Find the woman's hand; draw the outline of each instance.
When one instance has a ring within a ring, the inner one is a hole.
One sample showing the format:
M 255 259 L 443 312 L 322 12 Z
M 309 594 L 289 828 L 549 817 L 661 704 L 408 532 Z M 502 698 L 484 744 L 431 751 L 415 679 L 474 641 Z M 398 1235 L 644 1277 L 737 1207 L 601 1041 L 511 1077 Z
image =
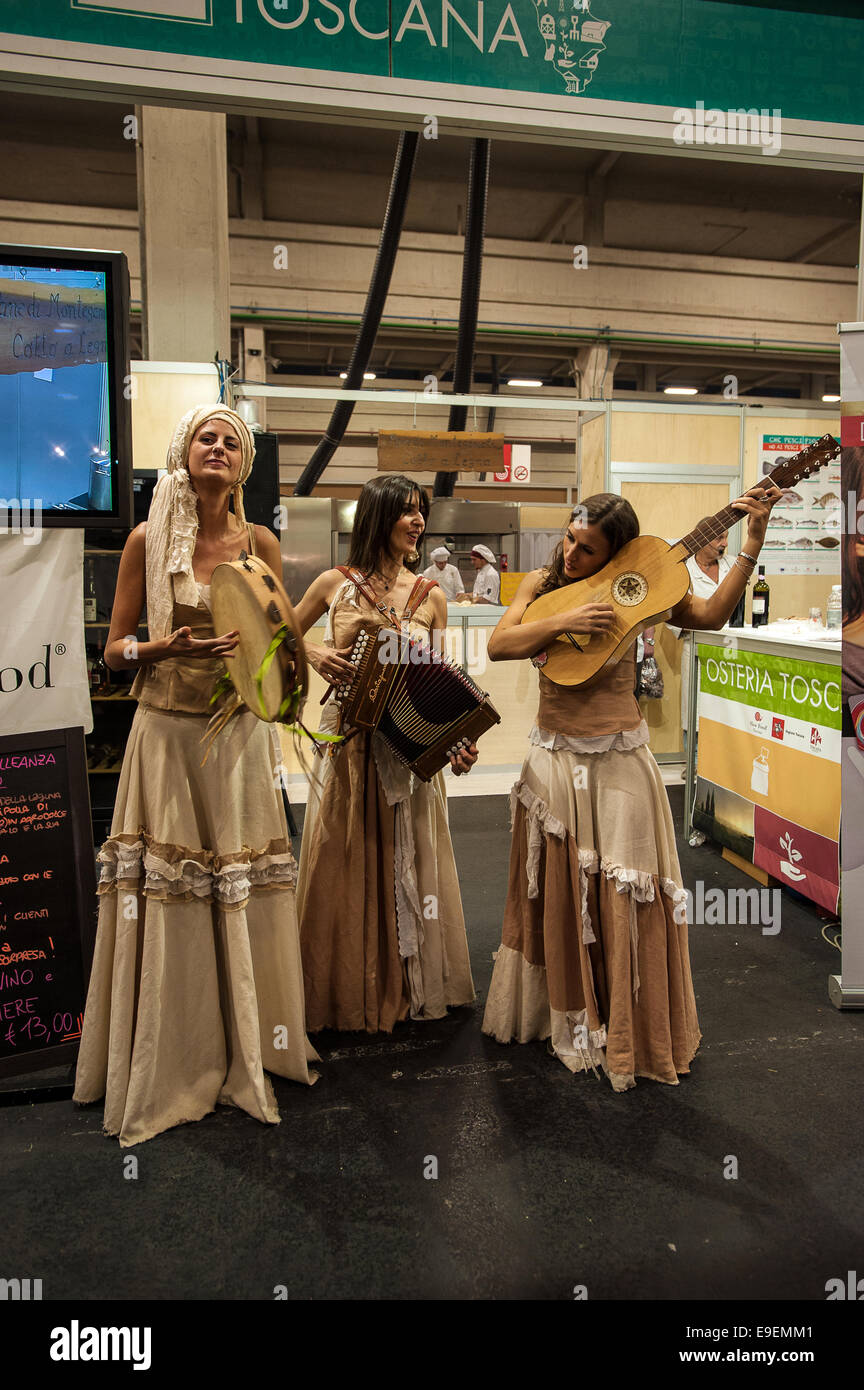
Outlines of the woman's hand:
M 329 685 L 337 684 L 353 677 L 356 669 L 347 658 L 351 654 L 352 647 L 337 649 L 324 645 L 305 643 L 306 656 L 310 664 Z
M 612 626 L 615 610 L 611 603 L 592 602 L 560 614 L 557 621 L 561 633 L 587 634 L 607 632 Z
M 229 658 L 239 642 L 239 631 L 235 630 L 210 639 L 197 639 L 192 636 L 192 630 L 188 625 L 174 631 L 164 641 L 164 658 L 178 657 L 198 659 Z
M 782 491 L 773 483 L 767 481 L 750 489 L 731 505 L 737 509 L 748 514 L 747 537 L 756 544 L 757 548 L 761 548 L 772 509 L 782 498 Z
M 479 756 L 476 744 L 472 742 L 461 749 L 457 755 L 451 755 L 450 760 L 451 768 L 455 777 L 469 772 L 476 762 Z

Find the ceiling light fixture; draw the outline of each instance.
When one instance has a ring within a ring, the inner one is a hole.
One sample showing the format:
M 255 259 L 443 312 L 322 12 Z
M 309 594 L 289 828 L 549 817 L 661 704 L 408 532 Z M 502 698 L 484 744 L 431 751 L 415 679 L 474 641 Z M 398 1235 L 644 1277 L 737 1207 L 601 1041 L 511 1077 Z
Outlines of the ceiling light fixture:
M 821 398 L 824 403 L 835 403 L 841 401 L 841 396 L 838 394 L 832 394 L 823 394 Z
M 364 372 L 363 377 L 364 380 L 375 380 L 377 375 L 375 372 Z M 347 372 L 340 372 L 340 379 L 345 380 L 347 379 Z
M 543 388 L 543 380 L 533 379 L 510 378 L 507 383 L 508 386 L 515 387 Z
M 664 394 L 687 396 L 694 396 L 698 393 L 698 389 L 694 387 L 682 386 L 667 386 L 663 388 Z

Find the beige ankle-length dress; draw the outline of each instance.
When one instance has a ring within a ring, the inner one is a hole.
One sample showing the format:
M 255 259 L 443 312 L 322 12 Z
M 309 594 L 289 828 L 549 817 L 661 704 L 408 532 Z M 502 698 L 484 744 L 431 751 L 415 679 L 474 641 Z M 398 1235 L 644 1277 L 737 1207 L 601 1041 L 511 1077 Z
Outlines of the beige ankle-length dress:
M 210 718 L 209 700 L 224 665 L 220 660 L 184 660 L 177 658 L 140 670 L 133 689 L 139 702 L 125 751 L 110 836 L 100 850 L 99 919 L 73 1098 L 82 1104 L 105 1097 L 104 1130 L 128 1147 L 182 1123 L 201 1119 L 219 1104 L 238 1106 L 260 1121 L 276 1124 L 280 1117 L 268 1071 L 307 1085 L 318 1079 L 307 1063 L 318 1058 L 306 1037 L 295 894 L 297 867 L 289 840 L 270 727 L 246 711 L 233 717 L 215 740 L 203 768 L 201 739 Z M 215 636 L 209 609 L 209 586 L 199 585 L 199 607 L 174 606 L 174 628 L 188 624 L 197 638 Z
M 550 1038 L 555 1055 L 573 1072 L 603 1068 L 616 1092 L 633 1087 L 637 1075 L 676 1085 L 679 1073 L 687 1073 L 700 1039 L 689 961 L 686 907 L 670 809 L 659 769 L 647 746 L 648 731 L 634 696 L 635 646 L 614 666 L 606 666 L 591 687 L 559 687 L 540 674 L 540 708 L 521 775 L 511 794 L 513 830 L 505 919 L 483 1021 L 483 1031 L 503 1042 Z
M 308 1031 L 330 1028 L 349 1031 L 388 1032 L 402 1019 L 436 1019 L 445 1016 L 448 1006 L 471 1004 L 474 994 L 458 880 L 449 830 L 443 775 L 439 772 L 428 784 L 419 780 L 399 761 L 378 735 L 361 732 L 330 754 L 314 759 L 301 849 L 298 900 Z M 380 615 L 347 578 L 331 602 L 324 642 L 339 648 L 352 647 L 362 623 L 381 622 Z M 428 637 L 433 611 L 427 596 L 404 626 Z M 320 731 L 335 733 L 339 723 L 338 707 L 331 695 L 322 712 Z

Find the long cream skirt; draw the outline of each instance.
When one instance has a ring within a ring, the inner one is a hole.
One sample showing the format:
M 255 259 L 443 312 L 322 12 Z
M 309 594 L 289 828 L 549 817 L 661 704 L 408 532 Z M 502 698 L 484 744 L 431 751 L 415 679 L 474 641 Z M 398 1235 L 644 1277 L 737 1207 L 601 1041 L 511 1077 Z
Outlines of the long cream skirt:
M 184 1122 L 200 1119 L 221 1103 L 241 1108 L 260 1121 L 279 1123 L 279 1113 L 267 1071 L 309 1085 L 318 1077 L 306 1064 L 318 1057 L 306 1038 L 295 894 L 296 868 L 276 780 L 269 728 L 247 712 L 235 717 L 216 739 L 203 769 L 200 739 L 208 719 L 139 706 L 127 744 L 110 837 L 102 848 L 98 931 L 79 1055 L 74 1100 L 83 1103 L 105 1098 L 104 1129 L 127 1147 Z

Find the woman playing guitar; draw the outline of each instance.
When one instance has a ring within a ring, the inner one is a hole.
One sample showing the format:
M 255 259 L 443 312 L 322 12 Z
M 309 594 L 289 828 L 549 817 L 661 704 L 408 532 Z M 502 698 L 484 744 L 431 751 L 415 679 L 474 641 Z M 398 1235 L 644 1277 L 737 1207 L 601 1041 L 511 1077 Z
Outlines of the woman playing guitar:
M 700 1040 L 688 955 L 685 901 L 671 815 L 659 768 L 648 748 L 648 730 L 634 695 L 635 642 L 614 665 L 605 665 L 591 682 L 577 687 L 554 684 L 540 672 L 540 706 L 527 757 L 511 797 L 514 812 L 509 885 L 503 929 L 482 1028 L 500 1042 L 551 1038 L 550 1048 L 572 1072 L 603 1067 L 616 1092 L 634 1087 L 636 1075 L 677 1085 L 678 1074 L 687 1072 Z M 560 636 L 607 632 L 613 619 L 612 604 L 594 602 L 532 622 L 525 611 L 542 594 L 596 574 L 640 529 L 630 503 L 615 494 L 598 494 L 577 507 L 548 567 L 528 574 L 489 642 L 490 660 L 533 658 Z M 748 534 L 740 557 L 709 600 L 687 595 L 669 615 L 681 627 L 712 630 L 724 626 L 750 579 L 779 489 L 765 481 L 732 504 L 748 517 Z

